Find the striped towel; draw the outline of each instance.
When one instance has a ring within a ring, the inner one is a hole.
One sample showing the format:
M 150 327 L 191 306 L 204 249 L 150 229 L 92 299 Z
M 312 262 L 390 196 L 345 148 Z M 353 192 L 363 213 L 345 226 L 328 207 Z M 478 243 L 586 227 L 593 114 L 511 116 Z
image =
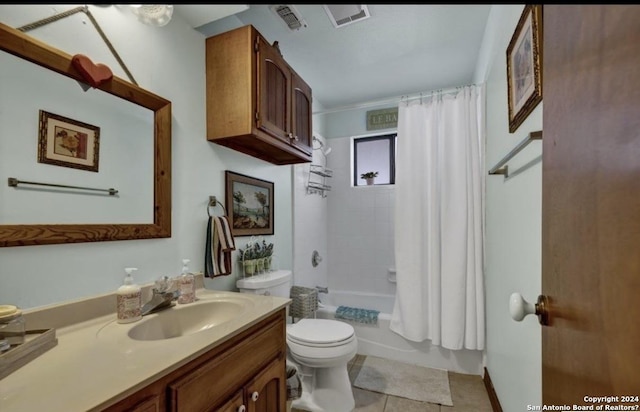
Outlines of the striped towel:
M 231 253 L 235 248 L 235 243 L 229 222 L 226 216 L 211 216 L 208 220 L 206 241 L 205 260 L 205 276 L 212 278 L 219 276 L 230 275 L 232 272 L 232 262 Z
M 345 306 L 339 306 L 336 310 L 335 314 L 335 318 L 338 319 L 347 320 L 360 323 L 369 324 L 377 324 L 379 311 L 376 310 L 357 308 Z

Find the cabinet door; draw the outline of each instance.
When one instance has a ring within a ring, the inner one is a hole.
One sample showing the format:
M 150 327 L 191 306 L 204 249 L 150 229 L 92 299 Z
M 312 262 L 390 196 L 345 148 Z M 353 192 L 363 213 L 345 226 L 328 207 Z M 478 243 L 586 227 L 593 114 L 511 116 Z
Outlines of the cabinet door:
M 300 77 L 293 73 L 292 76 L 292 106 L 293 110 L 292 119 L 292 129 L 293 137 L 292 144 L 302 151 L 310 155 L 312 151 L 312 100 L 311 89 Z
M 211 409 L 212 412 L 246 412 L 246 407 L 243 402 L 243 392 L 244 391 L 240 390 L 233 395 L 231 399 L 230 399 L 222 405 Z
M 289 67 L 280 55 L 276 48 L 268 44 L 262 37 L 258 36 L 257 64 L 258 110 L 256 122 L 256 127 L 273 137 L 289 143 L 291 135 L 291 73 Z
M 158 396 L 154 396 L 144 400 L 137 404 L 128 411 L 132 412 L 160 412 L 160 400 Z
M 286 410 L 286 381 L 285 362 L 284 357 L 280 356 L 268 365 L 245 386 L 245 391 L 247 412 L 280 412 Z

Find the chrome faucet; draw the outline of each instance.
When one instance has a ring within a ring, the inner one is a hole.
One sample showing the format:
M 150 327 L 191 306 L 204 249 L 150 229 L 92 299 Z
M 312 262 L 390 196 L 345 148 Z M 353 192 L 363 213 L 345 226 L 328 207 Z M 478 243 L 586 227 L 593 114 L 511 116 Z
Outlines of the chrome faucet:
M 164 276 L 155 282 L 156 287 L 152 288 L 152 297 L 148 302 L 144 304 L 141 310 L 142 316 L 157 312 L 164 309 L 174 306 L 175 302 L 178 298 L 180 293 L 177 289 L 172 291 L 169 290 L 171 287 L 172 282 L 168 276 Z
M 316 288 L 318 291 L 318 293 L 325 293 L 325 294 L 329 293 L 328 288 L 328 287 L 315 286 L 315 290 Z

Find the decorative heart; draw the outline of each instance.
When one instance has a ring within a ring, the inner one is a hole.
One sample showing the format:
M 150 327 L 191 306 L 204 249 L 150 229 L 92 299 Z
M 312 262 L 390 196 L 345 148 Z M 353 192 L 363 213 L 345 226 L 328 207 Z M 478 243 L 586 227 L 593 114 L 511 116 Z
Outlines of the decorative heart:
M 103 64 L 94 64 L 87 56 L 80 54 L 73 55 L 72 62 L 73 66 L 77 69 L 84 78 L 92 87 L 96 87 L 105 82 L 111 79 L 113 75 L 109 67 Z

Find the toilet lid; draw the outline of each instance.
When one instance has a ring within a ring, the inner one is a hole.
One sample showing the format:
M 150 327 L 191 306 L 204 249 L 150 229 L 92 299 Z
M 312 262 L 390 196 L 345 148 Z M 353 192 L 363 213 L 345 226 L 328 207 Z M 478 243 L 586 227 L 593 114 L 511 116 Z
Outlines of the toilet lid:
M 355 332 L 353 326 L 344 322 L 326 319 L 308 319 L 304 318 L 287 328 L 287 335 L 289 339 L 302 344 L 317 345 L 336 343 L 349 340 L 353 337 Z

